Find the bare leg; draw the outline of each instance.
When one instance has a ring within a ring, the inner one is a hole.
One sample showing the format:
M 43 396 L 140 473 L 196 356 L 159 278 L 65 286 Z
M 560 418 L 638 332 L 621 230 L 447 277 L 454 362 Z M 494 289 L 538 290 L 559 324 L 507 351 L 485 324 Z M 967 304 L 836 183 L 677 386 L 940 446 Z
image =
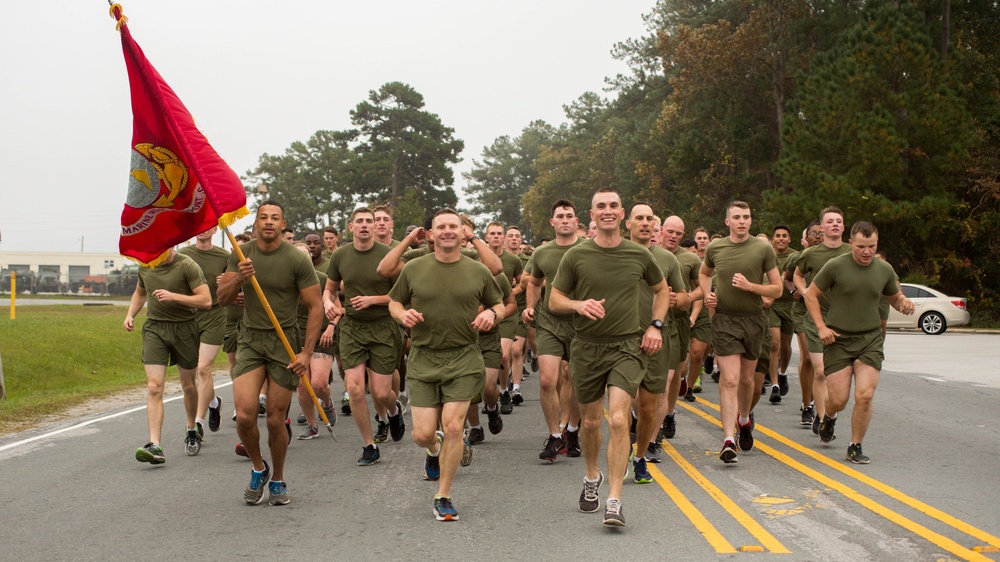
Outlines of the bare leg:
M 212 368 L 221 346 L 201 343 L 199 347 L 199 361 L 197 369 L 198 389 L 198 401 L 196 417 L 203 419 L 207 418 L 209 404 L 215 397 L 213 374 Z
M 374 444 L 372 431 L 371 420 L 365 396 L 365 380 L 366 364 L 362 363 L 348 369 L 345 373 L 345 385 L 350 398 L 352 416 L 366 446 Z
M 542 409 L 550 436 L 559 434 L 560 410 L 559 389 L 561 357 L 552 355 L 539 356 L 540 400 Z
M 270 384 L 268 390 L 266 405 L 266 415 L 268 434 L 268 442 L 271 455 L 271 480 L 278 481 L 283 481 L 283 470 L 289 442 L 285 426 L 285 422 L 292 395 L 292 391 L 275 384 Z
M 192 430 L 196 428 L 196 419 L 199 403 L 199 397 L 197 381 L 197 373 L 196 369 L 188 369 L 178 368 L 179 379 L 181 384 L 184 397 L 184 403 L 187 422 L 187 429 Z
M 264 467 L 259 440 L 260 436 L 257 424 L 257 417 L 259 406 L 259 395 L 264 386 L 266 375 L 265 367 L 262 366 L 234 378 L 232 387 L 236 418 L 237 434 L 251 460 L 254 470 L 262 471 Z
M 628 459 L 631 448 L 629 437 L 631 396 L 625 391 L 618 387 L 610 386 L 607 389 L 609 408 L 609 439 L 607 455 L 609 482 L 609 491 L 608 498 L 621 498 L 622 487 L 627 468 Z
M 160 443 L 164 413 L 163 396 L 166 373 L 166 365 L 144 365 L 147 382 L 147 418 L 150 442 L 156 444 Z

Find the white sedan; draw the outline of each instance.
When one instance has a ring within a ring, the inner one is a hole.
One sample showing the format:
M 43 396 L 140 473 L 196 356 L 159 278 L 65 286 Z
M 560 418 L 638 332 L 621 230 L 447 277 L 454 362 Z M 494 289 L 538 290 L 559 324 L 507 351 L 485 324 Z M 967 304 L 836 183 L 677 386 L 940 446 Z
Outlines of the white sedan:
M 907 283 L 902 283 L 901 287 L 904 295 L 914 303 L 914 314 L 906 316 L 891 308 L 887 324 L 887 328 L 919 328 L 927 334 L 935 335 L 944 333 L 949 326 L 961 326 L 969 324 L 970 318 L 965 298 L 951 297 L 927 286 Z

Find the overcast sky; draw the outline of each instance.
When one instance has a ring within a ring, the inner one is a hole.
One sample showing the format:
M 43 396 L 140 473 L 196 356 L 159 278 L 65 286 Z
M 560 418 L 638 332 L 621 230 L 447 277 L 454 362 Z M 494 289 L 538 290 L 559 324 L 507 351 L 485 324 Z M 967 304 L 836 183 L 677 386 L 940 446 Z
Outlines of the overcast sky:
M 214 147 L 240 176 L 255 166 L 261 153 L 281 154 L 292 142 L 307 140 L 316 130 L 349 128 L 349 111 L 385 82 L 404 81 L 424 96 L 427 110 L 436 114 L 466 143 L 454 186 L 460 196 L 466 181 L 460 176 L 498 135 L 515 135 L 534 118 L 557 124 L 564 122 L 563 106 L 587 91 L 603 92 L 604 78 L 626 70 L 610 56 L 614 43 L 646 34 L 641 16 L 653 9 L 654 1 L 558 0 L 341 2 L 333 1 L 125 0 L 122 4 L 135 41 L 188 108 Z M 120 220 L 128 179 L 132 120 L 127 77 L 119 38 L 104 0 L 52 0 L 22 4 L 0 19 L 0 251 L 79 251 L 96 252 L 117 252 Z

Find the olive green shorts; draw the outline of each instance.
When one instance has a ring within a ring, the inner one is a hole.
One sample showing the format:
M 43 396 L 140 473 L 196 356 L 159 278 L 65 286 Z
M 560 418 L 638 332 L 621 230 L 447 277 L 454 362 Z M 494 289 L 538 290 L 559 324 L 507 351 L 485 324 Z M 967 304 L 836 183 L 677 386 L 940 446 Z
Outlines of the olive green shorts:
M 523 323 L 524 322 L 520 320 L 520 316 L 524 309 L 519 309 L 518 313 L 519 317 L 516 327 L 515 333 L 515 337 L 526 338 L 528 333 L 528 325 Z
M 314 350 L 314 354 L 319 353 L 327 355 L 332 357 L 336 356 L 338 351 L 337 346 L 337 342 L 336 333 L 339 331 L 338 328 L 334 328 L 334 336 L 332 339 L 333 341 L 330 346 L 322 346 L 319 340 L 315 343 Z M 303 335 L 304 337 L 304 330 Z
M 646 373 L 646 357 L 640 348 L 642 336 L 632 336 L 616 341 L 588 341 L 578 335 L 573 341 L 570 357 L 570 372 L 577 398 L 581 404 L 588 404 L 602 399 L 605 394 L 607 386 L 614 386 L 622 389 L 634 397 Z
M 225 333 L 222 348 L 225 353 L 235 353 L 237 350 L 237 346 L 238 336 L 241 325 L 241 320 L 234 321 L 227 321 L 225 329 Z
M 663 345 L 659 351 L 651 355 L 642 352 L 646 359 L 646 369 L 640 385 L 644 389 L 649 393 L 658 394 L 665 392 L 667 384 L 669 371 L 674 367 L 671 361 L 675 353 L 671 353 L 677 347 L 672 340 L 668 326 L 664 326 L 661 330 L 661 335 L 663 339 Z
M 374 372 L 382 375 L 391 374 L 397 368 L 402 350 L 402 338 L 397 322 L 390 317 L 372 321 L 361 321 L 345 315 L 339 323 L 335 332 L 340 334 L 339 341 L 339 351 L 344 369 L 349 369 L 364 363 Z
M 765 330 L 765 331 L 761 346 L 761 350 L 755 370 L 766 375 L 769 375 L 770 356 L 771 346 L 773 340 L 770 328 Z
M 501 365 L 502 353 L 500 332 L 494 331 L 492 332 L 480 332 L 479 336 L 478 345 L 486 368 L 495 369 L 499 369 Z
M 273 329 L 267 330 L 258 330 L 241 326 L 238 337 L 236 357 L 232 378 L 234 379 L 258 368 L 264 366 L 269 377 L 281 387 L 293 391 L 297 388 L 299 381 L 299 376 L 286 367 L 291 361 L 285 348 L 277 334 Z M 301 349 L 300 338 L 297 328 L 293 326 L 282 329 L 293 350 Z
M 798 300 L 793 303 L 792 313 L 793 323 L 793 332 L 796 334 L 801 334 L 806 332 L 805 322 L 808 316 L 808 312 L 803 302 Z
M 688 316 L 675 318 L 672 323 L 676 327 L 677 333 L 677 350 L 678 360 L 674 367 L 676 369 L 682 361 L 686 359 L 690 350 L 691 328 Z
M 811 317 L 807 313 L 805 321 L 805 331 L 807 342 L 807 348 L 810 353 L 824 353 L 824 346 L 818 334 L 818 330 Z
M 209 345 L 223 345 L 226 329 L 226 321 L 227 315 L 225 307 L 215 307 L 208 310 L 198 310 L 196 317 L 198 325 L 200 342 Z
M 181 368 L 188 369 L 197 369 L 199 350 L 198 325 L 196 320 L 173 322 L 151 320 L 147 318 L 142 328 L 142 347 L 141 358 L 144 365 L 176 365 Z
M 762 312 L 750 315 L 734 315 L 716 312 L 711 321 L 712 331 L 712 343 L 716 357 L 739 355 L 748 359 L 757 359 L 760 355 L 764 334 L 767 330 L 765 313 Z
M 859 361 L 876 369 L 881 370 L 884 357 L 881 327 L 868 332 L 854 333 L 840 332 L 835 341 L 824 348 L 824 370 L 827 376 L 852 365 L 855 361 Z
M 695 325 L 691 329 L 691 337 L 705 343 L 711 343 L 712 329 L 711 322 L 708 314 L 701 314 L 696 319 Z
M 559 319 L 551 315 L 543 313 L 536 318 L 536 345 L 538 356 L 545 355 L 557 356 L 564 360 L 570 360 L 570 348 L 576 334 L 572 321 Z
M 499 334 L 500 338 L 513 340 L 516 334 L 519 321 L 519 319 L 513 316 L 501 320 L 499 327 Z
M 793 302 L 787 302 L 775 301 L 768 311 L 768 328 L 779 327 L 783 334 L 794 334 Z
M 436 407 L 448 402 L 471 401 L 483 392 L 485 381 L 485 366 L 477 344 L 442 350 L 436 350 L 415 346 L 411 347 L 407 365 L 407 386 L 411 405 L 415 407 Z

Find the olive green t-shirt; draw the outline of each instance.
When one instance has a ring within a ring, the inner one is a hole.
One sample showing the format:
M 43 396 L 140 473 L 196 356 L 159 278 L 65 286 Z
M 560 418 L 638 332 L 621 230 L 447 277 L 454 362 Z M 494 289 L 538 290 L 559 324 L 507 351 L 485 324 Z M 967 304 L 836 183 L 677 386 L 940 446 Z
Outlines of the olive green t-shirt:
M 418 248 L 409 250 L 403 253 L 400 259 L 404 264 L 411 260 L 428 255 L 433 254 L 433 250 L 425 245 Z M 464 256 L 477 261 L 482 261 L 477 250 L 466 248 L 460 248 L 460 253 Z
M 510 283 L 508 282 L 505 274 L 501 273 L 493 277 L 501 293 L 502 301 L 505 301 L 510 295 L 513 289 Z M 499 322 L 496 322 L 491 330 L 481 333 L 493 333 L 499 330 L 501 324 L 505 321 L 510 321 L 510 316 Z
M 302 340 L 304 338 L 307 328 L 309 308 L 300 300 L 297 307 L 297 316 L 296 323 Z M 317 270 L 316 274 L 318 278 L 320 287 L 325 287 L 327 280 L 327 274 Z M 328 326 L 329 322 L 325 314 L 321 314 L 321 320 L 320 333 Z
M 640 285 L 655 285 L 664 279 L 663 272 L 650 251 L 638 244 L 625 239 L 615 248 L 603 248 L 591 240 L 586 240 L 567 251 L 560 262 L 551 286 L 575 300 L 604 300 L 604 318 L 591 320 L 581 315 L 574 315 L 574 323 L 577 333 L 599 338 L 615 338 L 641 334 L 650 322 L 643 323 L 637 314 L 642 291 Z
M 213 309 L 217 304 L 217 277 L 226 271 L 229 254 L 229 252 L 214 245 L 210 250 L 200 250 L 194 245 L 190 245 L 178 250 L 177 253 L 188 256 L 200 267 L 202 271 L 211 294 Z
M 856 262 L 850 253 L 829 260 L 815 276 L 813 281 L 817 287 L 829 295 L 830 307 L 825 320 L 828 327 L 840 333 L 861 333 L 880 329 L 879 303 L 882 297 L 896 294 L 899 290 L 896 274 L 891 266 L 882 260 L 875 259 L 867 266 L 862 266 Z
M 206 283 L 205 277 L 202 271 L 194 261 L 186 256 L 176 253 L 170 263 L 162 264 L 152 268 L 145 266 L 140 266 L 138 273 L 138 285 L 147 291 L 147 317 L 151 320 L 170 322 L 181 322 L 195 319 L 197 310 L 176 302 L 161 302 L 152 295 L 155 290 L 162 289 L 175 293 L 189 296 L 194 294 L 194 289 Z
M 353 309 L 351 299 L 356 296 L 380 296 L 387 295 L 393 286 L 393 280 L 382 277 L 377 272 L 378 263 L 390 252 L 390 247 L 375 241 L 371 249 L 359 252 L 352 243 L 341 247 L 334 252 L 327 270 L 328 279 L 336 283 L 343 282 L 345 314 L 355 319 L 365 321 L 372 321 L 386 318 L 390 316 L 387 306 L 372 306 L 359 311 Z
M 313 267 L 318 273 L 320 272 L 325 274 L 328 270 L 330 261 L 329 258 L 321 257 L 320 263 L 313 263 Z
M 763 284 L 767 282 L 767 272 L 776 267 L 776 259 L 774 251 L 770 244 L 756 237 L 750 237 L 744 241 L 735 244 L 728 236 L 711 242 L 706 250 L 705 264 L 714 270 L 716 281 L 715 293 L 717 298 L 716 310 L 725 314 L 740 315 L 750 315 L 762 312 L 763 308 L 762 296 L 733 287 L 732 280 L 736 273 L 741 273 L 750 283 Z
M 412 260 L 404 267 L 396 283 L 389 294 L 392 299 L 422 314 L 424 320 L 410 329 L 412 345 L 438 350 L 449 349 L 478 343 L 479 334 L 472 326 L 480 306 L 491 307 L 500 303 L 502 299 L 500 290 L 488 268 L 470 258 L 463 257 L 456 262 L 446 263 L 438 261 L 434 255 Z
M 798 253 L 788 248 L 785 253 L 781 254 L 775 252 L 779 274 L 783 275 L 786 267 L 791 259 Z M 790 291 L 784 289 L 784 284 L 782 283 L 783 290 L 780 298 L 776 300 L 776 302 L 789 303 L 795 302 L 795 298 Z
M 822 244 L 810 247 L 804 250 L 800 253 L 795 266 L 801 273 L 804 277 L 807 288 L 811 285 L 815 276 L 829 260 L 851 252 L 850 245 L 843 242 L 838 248 L 830 248 Z M 829 295 L 825 294 L 819 299 L 822 315 L 825 317 L 829 309 Z M 811 317 L 807 316 L 811 321 Z
M 521 263 L 522 275 L 530 275 L 530 271 L 527 266 L 530 262 L 530 257 L 522 253 L 520 254 L 515 254 Z M 515 296 L 515 301 L 519 311 L 523 311 L 526 307 L 526 291 L 522 291 Z
M 517 255 L 511 253 L 505 250 L 503 250 L 499 257 L 501 261 L 504 275 L 507 277 L 509 284 L 513 285 L 514 279 L 523 273 L 523 264 Z
M 583 243 L 586 239 L 578 237 L 574 243 L 564 246 L 560 246 L 554 241 L 548 243 L 532 252 L 530 262 L 530 271 L 533 278 L 547 280 L 551 284 L 557 273 L 561 260 L 570 249 Z M 552 313 L 548 308 L 549 292 L 543 289 L 542 295 L 536 306 L 537 311 L 544 311 L 559 319 L 568 320 L 572 319 L 574 315 L 565 315 Z
M 693 291 L 698 287 L 701 264 L 701 260 L 693 253 L 682 247 L 679 247 L 673 254 L 677 259 L 681 268 L 681 276 L 685 282 L 684 286 L 686 291 Z M 672 316 L 677 319 L 689 319 L 689 311 L 677 309 L 671 309 Z
M 682 275 L 682 268 L 677 258 L 670 252 L 658 246 L 651 246 L 650 250 L 666 281 L 671 290 L 675 292 L 682 292 L 686 291 L 685 281 Z M 644 327 L 650 325 L 652 318 L 652 309 L 654 294 L 651 288 L 643 283 L 640 287 L 640 295 L 638 312 L 640 317 L 640 326 Z
M 283 242 L 274 250 L 266 252 L 259 249 L 255 239 L 240 246 L 245 257 L 253 262 L 256 278 L 280 326 L 284 329 L 295 328 L 301 290 L 317 285 L 319 281 L 309 256 L 289 243 Z M 243 282 L 244 308 L 243 325 L 251 329 L 266 330 L 274 328 L 250 280 Z M 238 259 L 235 252 L 229 255 L 228 271 L 238 273 Z

